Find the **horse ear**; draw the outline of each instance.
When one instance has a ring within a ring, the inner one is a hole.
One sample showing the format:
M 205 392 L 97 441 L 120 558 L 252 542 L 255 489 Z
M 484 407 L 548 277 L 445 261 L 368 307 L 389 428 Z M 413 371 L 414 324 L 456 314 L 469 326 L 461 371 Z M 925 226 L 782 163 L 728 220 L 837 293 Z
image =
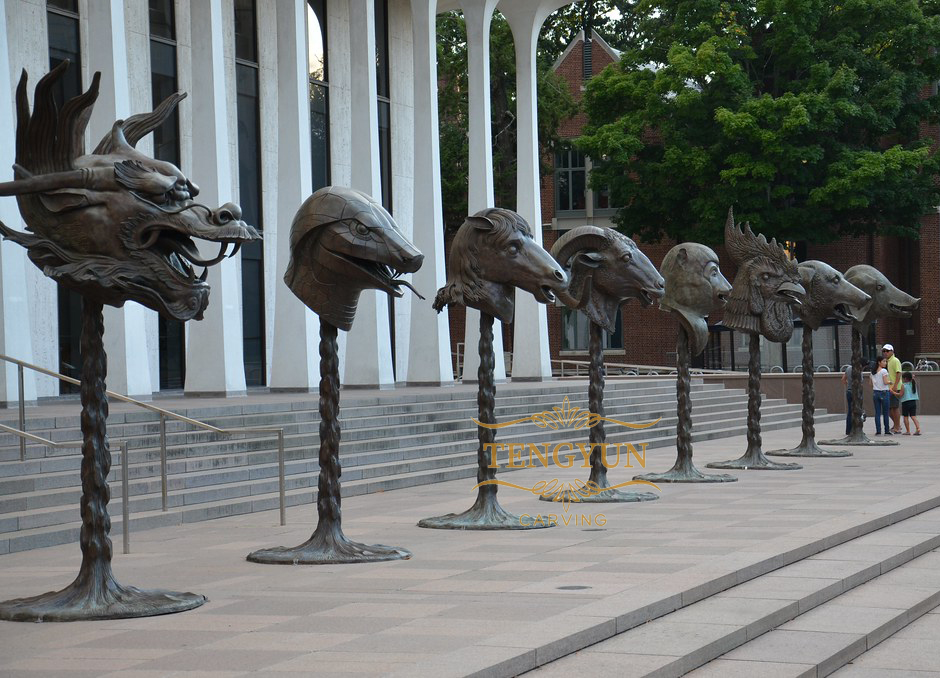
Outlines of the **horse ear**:
M 681 247 L 676 254 L 676 258 L 679 264 L 685 264 L 688 260 L 688 253 L 685 247 Z
M 465 222 L 471 225 L 475 228 L 482 231 L 492 231 L 496 226 L 495 222 L 484 216 L 477 215 L 467 217 Z

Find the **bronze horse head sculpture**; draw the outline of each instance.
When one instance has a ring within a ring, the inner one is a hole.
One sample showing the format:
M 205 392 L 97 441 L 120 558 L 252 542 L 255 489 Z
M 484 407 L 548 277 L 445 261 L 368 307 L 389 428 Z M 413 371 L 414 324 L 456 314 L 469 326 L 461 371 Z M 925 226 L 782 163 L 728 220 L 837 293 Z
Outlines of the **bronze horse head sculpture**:
M 564 290 L 568 281 L 566 274 L 546 250 L 534 241 L 530 227 L 520 215 L 513 211 L 501 208 L 488 208 L 468 217 L 461 226 L 454 238 L 449 256 L 448 277 L 445 286 L 439 290 L 432 307 L 439 312 L 448 304 L 460 304 L 477 309 L 506 323 L 512 322 L 514 310 L 514 286 L 529 292 L 541 303 L 554 302 L 556 292 Z
M 209 288 L 206 279 L 208 267 L 221 261 L 231 244 L 233 257 L 243 243 L 261 238 L 256 230 L 242 221 L 239 206 L 229 203 L 213 209 L 194 201 L 199 189 L 173 164 L 151 158 L 134 148 L 139 140 L 161 125 L 186 95 L 174 94 L 149 113 L 117 121 L 91 154 L 83 153 L 84 132 L 98 94 L 100 75 L 96 74 L 89 90 L 57 109 L 52 90 L 68 66 L 67 60 L 43 77 L 36 86 L 33 110 L 30 114 L 25 70 L 16 89 L 17 116 L 15 181 L 0 185 L 0 195 L 15 195 L 29 233 L 20 233 L 0 224 L 0 234 L 27 248 L 30 259 L 56 282 L 109 305 L 121 306 L 130 299 L 177 320 L 200 319 L 208 304 Z M 220 243 L 219 254 L 203 257 L 193 239 Z M 206 267 L 199 276 L 194 267 Z
M 399 279 L 400 274 L 418 271 L 425 257 L 403 236 L 391 215 L 370 196 L 350 188 L 330 186 L 318 190 L 304 202 L 294 217 L 290 234 L 291 258 L 284 280 L 296 296 L 325 320 L 346 332 L 352 327 L 360 293 L 366 289 L 376 289 L 396 297 L 402 297 L 400 286 L 408 287 L 423 299 L 408 282 Z
M 724 324 L 732 329 L 752 334 L 759 334 L 774 342 L 788 341 L 793 332 L 792 306 L 799 305 L 805 295 L 796 261 L 773 239 L 769 243 L 763 234 L 755 235 L 746 222 L 741 229 L 734 225 L 733 211 L 729 210 L 725 231 L 725 243 L 731 257 L 739 266 L 729 298 Z
M 672 248 L 664 258 L 660 268 L 666 283 L 665 294 L 660 303 L 660 309 L 675 313 L 688 335 L 691 354 L 698 355 L 704 351 L 708 340 L 708 330 L 706 319 L 713 311 L 724 307 L 732 287 L 720 271 L 717 254 L 709 247 L 696 243 L 682 243 Z
M 569 275 L 569 287 L 558 294 L 568 308 L 582 310 L 590 321 L 612 333 L 616 331 L 616 315 L 623 302 L 633 298 L 639 299 L 646 307 L 663 296 L 664 279 L 647 257 L 630 238 L 613 229 L 584 225 L 572 229 L 560 237 L 552 247 L 551 254 Z
M 806 291 L 806 295 L 797 312 L 804 324 L 812 330 L 818 329 L 826 318 L 833 317 L 846 322 L 851 322 L 856 320 L 853 310 L 865 305 L 871 300 L 870 296 L 850 282 L 843 274 L 824 262 L 816 260 L 807 260 L 798 265 L 802 285 Z
M 915 310 L 919 308 L 920 300 L 895 287 L 877 268 L 863 264 L 854 266 L 846 271 L 845 278 L 868 295 L 870 299 L 865 303 L 854 304 L 851 310 L 854 316 L 853 323 L 858 332 L 864 331 L 873 322 L 882 318 L 910 318 Z

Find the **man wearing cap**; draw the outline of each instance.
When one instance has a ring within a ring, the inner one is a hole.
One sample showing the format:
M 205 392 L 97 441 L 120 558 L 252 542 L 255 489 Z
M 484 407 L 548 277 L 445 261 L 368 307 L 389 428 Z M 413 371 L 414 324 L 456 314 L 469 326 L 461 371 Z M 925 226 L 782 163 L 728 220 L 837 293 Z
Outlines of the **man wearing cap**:
M 895 354 L 893 345 L 889 343 L 885 343 L 882 348 L 883 355 L 887 360 L 887 367 L 889 379 L 890 399 L 890 406 L 889 404 L 890 415 L 893 425 L 892 433 L 901 433 L 900 424 L 900 402 L 898 394 L 900 389 L 901 369 L 901 363 Z

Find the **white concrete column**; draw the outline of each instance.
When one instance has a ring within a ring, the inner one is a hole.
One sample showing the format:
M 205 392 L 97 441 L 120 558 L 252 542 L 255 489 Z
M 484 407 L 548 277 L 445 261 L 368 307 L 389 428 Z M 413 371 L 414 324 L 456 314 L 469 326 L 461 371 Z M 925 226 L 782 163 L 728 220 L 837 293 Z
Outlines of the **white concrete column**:
M 450 352 L 449 317 L 446 307 L 440 314 L 434 311 L 430 303 L 438 289 L 444 286 L 446 280 L 445 271 L 440 162 L 436 52 L 436 0 L 411 0 L 413 29 L 414 61 L 414 180 L 414 244 L 426 256 L 422 268 L 413 275 L 412 284 L 428 298 L 425 302 L 415 299 L 411 305 L 411 331 L 407 374 L 404 380 L 410 383 L 450 384 L 454 381 Z
M 135 111 L 131 111 L 128 69 L 129 58 L 126 34 L 125 9 L 123 3 L 92 3 L 88 4 L 88 27 L 89 35 L 87 59 L 91 72 L 102 72 L 99 96 L 92 113 L 89 129 L 92 146 L 110 131 L 115 120 L 128 118 Z M 127 302 L 123 308 L 104 306 L 105 348 L 108 355 L 108 386 L 111 390 L 137 397 L 149 397 L 154 390 L 151 376 L 147 327 L 150 317 L 157 314 L 134 302 Z
M 350 87 L 352 104 L 350 110 L 351 152 L 351 187 L 371 195 L 377 200 L 381 199 L 381 181 L 379 157 L 376 70 L 375 18 L 373 0 L 349 0 L 350 66 Z M 391 349 L 387 294 L 374 290 L 368 290 L 361 293 L 353 327 L 347 336 L 343 385 L 392 388 L 395 382 Z
M 27 260 L 25 249 L 10 241 L 2 241 L 0 245 L 0 353 L 28 362 L 33 362 L 32 346 L 30 328 L 30 307 L 27 297 L 26 267 L 33 264 Z M 13 180 L 12 166 L 15 158 L 14 85 L 11 79 L 11 71 L 7 46 L 14 42 L 9 39 L 5 12 L 0 9 L 0 91 L 0 129 L 8 131 L 0 136 L 0 182 Z M 0 402 L 16 402 L 19 397 L 17 368 L 4 362 L 0 375 Z M 12 229 L 24 230 L 15 198 L 3 196 L 0 200 L 0 221 Z M 26 370 L 24 374 L 24 399 L 32 401 L 36 399 L 36 373 Z
M 463 9 L 467 33 L 468 54 L 469 112 L 469 166 L 468 211 L 471 215 L 489 207 L 495 207 L 492 144 L 490 60 L 490 30 L 493 12 L 499 0 L 461 0 L 460 4 Z M 480 359 L 478 351 L 480 311 L 467 307 L 465 327 L 465 343 L 463 365 L 463 380 L 476 382 Z M 497 321 L 494 331 L 495 375 L 496 381 L 506 381 L 506 371 L 501 323 Z
M 192 91 L 190 95 L 192 111 L 192 171 L 187 174 L 202 189 L 197 200 L 213 208 L 230 201 L 237 202 L 234 190 L 229 119 L 229 94 L 226 90 L 226 72 L 223 51 L 224 22 L 233 22 L 232 12 L 223 12 L 223 0 L 202 0 L 191 4 Z M 211 289 L 209 306 L 202 321 L 190 323 L 187 344 L 187 368 L 185 390 L 187 394 L 214 394 L 237 395 L 245 393 L 241 300 L 241 277 L 237 258 L 229 258 L 209 269 L 208 279 Z M 202 254 L 211 257 L 217 252 L 218 245 L 208 244 Z
M 517 210 L 530 225 L 537 243 L 542 243 L 542 226 L 540 198 L 539 151 L 538 147 L 536 50 L 539 31 L 548 15 L 557 8 L 571 3 L 561 0 L 501 0 L 499 8 L 509 23 L 514 36 L 517 76 Z M 546 306 L 537 302 L 531 294 L 517 289 L 515 312 L 514 337 L 520 339 L 514 345 L 512 371 L 513 379 L 533 380 L 550 379 L 551 375 Z
M 272 389 L 311 390 L 318 387 L 319 371 L 318 355 L 319 319 L 290 290 L 282 281 L 290 259 L 290 226 L 295 212 L 310 194 L 312 180 L 306 34 L 306 4 L 293 0 L 277 0 L 277 177 L 277 220 L 275 236 L 277 240 L 274 344 L 269 384 Z

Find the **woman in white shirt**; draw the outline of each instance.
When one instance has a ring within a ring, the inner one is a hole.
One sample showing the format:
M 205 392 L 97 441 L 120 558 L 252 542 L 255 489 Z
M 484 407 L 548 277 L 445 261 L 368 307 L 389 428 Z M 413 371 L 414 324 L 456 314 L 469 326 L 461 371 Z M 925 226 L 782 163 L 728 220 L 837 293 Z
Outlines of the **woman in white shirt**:
M 885 435 L 891 435 L 889 420 L 890 393 L 889 388 L 890 383 L 887 368 L 887 359 L 883 357 L 878 360 L 876 368 L 872 371 L 871 378 L 873 389 L 874 410 L 875 416 L 876 435 L 882 434 L 882 420 L 884 423 Z

